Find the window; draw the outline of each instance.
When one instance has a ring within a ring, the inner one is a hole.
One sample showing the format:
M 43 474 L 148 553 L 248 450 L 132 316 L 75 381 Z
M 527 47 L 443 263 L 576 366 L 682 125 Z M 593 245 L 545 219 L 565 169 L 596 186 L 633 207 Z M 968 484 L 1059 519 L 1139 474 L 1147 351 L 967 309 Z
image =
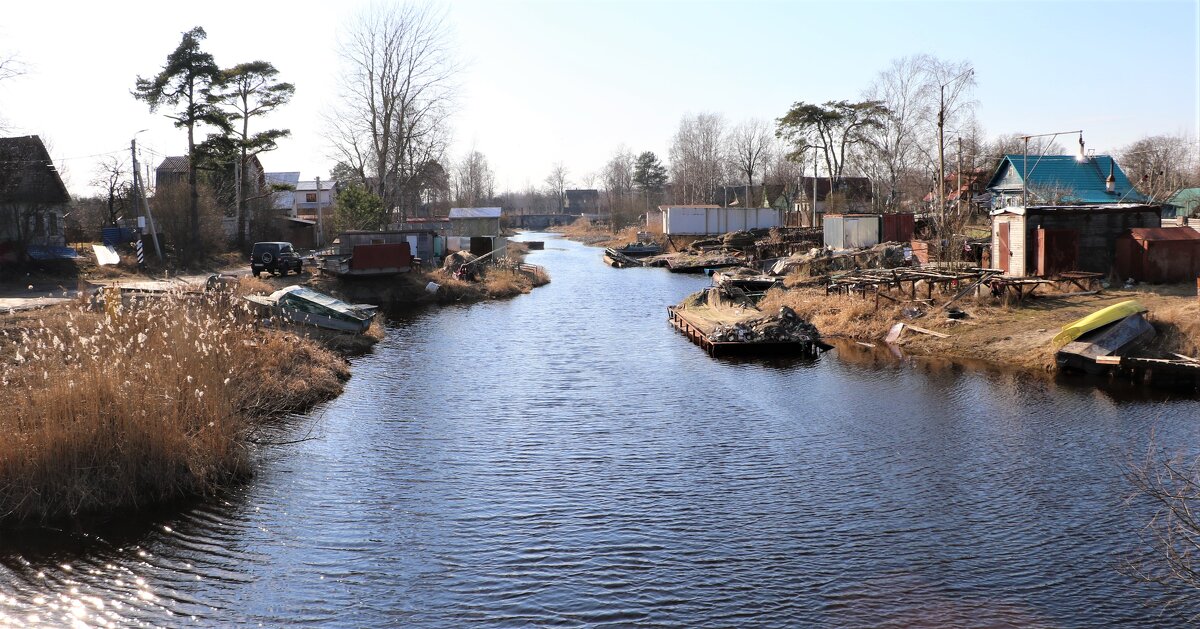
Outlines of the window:
M 317 203 L 317 193 L 306 193 L 306 203 Z
M 47 216 L 48 220 L 48 235 L 53 236 L 58 236 L 58 218 L 57 214 L 53 213 L 49 213 Z

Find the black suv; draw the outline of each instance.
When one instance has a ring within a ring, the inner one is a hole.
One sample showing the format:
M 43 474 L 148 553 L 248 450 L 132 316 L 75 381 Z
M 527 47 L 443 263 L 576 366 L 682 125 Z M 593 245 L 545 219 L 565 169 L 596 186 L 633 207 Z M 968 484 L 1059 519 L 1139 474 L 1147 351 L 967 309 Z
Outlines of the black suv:
M 251 257 L 251 274 L 257 277 L 263 271 L 285 275 L 290 271 L 294 271 L 299 274 L 302 268 L 302 262 L 300 258 L 295 252 L 291 243 L 285 242 L 258 242 L 253 245 Z

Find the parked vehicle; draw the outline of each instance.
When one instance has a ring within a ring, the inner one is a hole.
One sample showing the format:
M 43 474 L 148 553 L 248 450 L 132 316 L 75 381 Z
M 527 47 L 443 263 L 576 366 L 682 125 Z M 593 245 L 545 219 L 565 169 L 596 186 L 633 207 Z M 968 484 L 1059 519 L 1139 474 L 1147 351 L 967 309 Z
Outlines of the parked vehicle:
M 257 242 L 253 246 L 251 257 L 251 274 L 257 277 L 261 272 L 265 271 L 275 274 L 287 275 L 289 271 L 294 271 L 299 274 L 302 268 L 301 258 L 296 254 L 291 243 L 287 242 Z

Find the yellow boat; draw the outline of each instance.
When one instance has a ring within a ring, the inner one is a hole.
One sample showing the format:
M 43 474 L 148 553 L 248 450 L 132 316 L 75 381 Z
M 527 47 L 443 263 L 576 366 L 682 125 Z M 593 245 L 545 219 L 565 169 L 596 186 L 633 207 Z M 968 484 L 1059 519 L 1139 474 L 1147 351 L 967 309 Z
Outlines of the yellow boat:
M 1056 346 L 1060 346 L 1075 340 L 1082 335 L 1103 326 L 1123 319 L 1133 314 L 1145 312 L 1148 310 L 1136 300 L 1128 300 L 1107 307 L 1077 320 L 1062 327 L 1060 333 L 1054 337 L 1053 341 Z

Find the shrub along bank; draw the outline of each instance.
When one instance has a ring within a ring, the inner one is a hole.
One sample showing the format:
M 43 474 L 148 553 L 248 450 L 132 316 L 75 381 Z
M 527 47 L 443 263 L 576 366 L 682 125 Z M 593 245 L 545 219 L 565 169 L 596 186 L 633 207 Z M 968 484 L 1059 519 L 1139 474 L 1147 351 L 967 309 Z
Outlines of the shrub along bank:
M 34 523 L 146 506 L 191 496 L 209 494 L 225 483 L 250 475 L 252 446 L 259 426 L 281 413 L 301 410 L 338 394 L 349 375 L 346 361 L 312 340 L 257 325 L 246 309 L 229 296 L 180 293 L 145 299 L 137 306 L 106 310 L 83 302 L 0 319 L 0 378 L 5 411 L 0 419 L 0 523 L 10 524 Z

